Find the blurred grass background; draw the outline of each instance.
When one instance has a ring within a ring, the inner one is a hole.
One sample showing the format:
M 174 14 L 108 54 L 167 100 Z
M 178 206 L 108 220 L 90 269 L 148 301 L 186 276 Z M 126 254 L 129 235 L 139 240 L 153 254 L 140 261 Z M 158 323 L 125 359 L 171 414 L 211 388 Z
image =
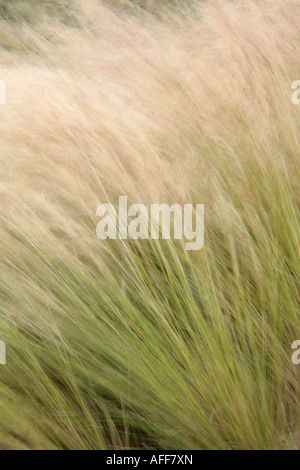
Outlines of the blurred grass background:
M 10 21 L 15 21 L 20 22 L 24 21 L 32 25 L 33 25 L 40 21 L 44 15 L 49 15 L 58 18 L 60 21 L 68 23 L 72 21 L 74 10 L 76 7 L 76 0 L 29 0 L 25 1 L 21 0 L 0 0 L 0 12 L 1 18 Z
M 29 53 L 34 51 L 35 45 L 30 38 L 26 38 L 23 32 L 29 29 L 35 30 L 40 34 L 45 34 L 43 27 L 44 22 L 53 19 L 71 27 L 78 27 L 78 5 L 81 3 L 77 0 L 0 0 L 0 21 L 1 25 L 0 34 L 0 46 L 7 50 L 15 50 L 21 53 Z M 167 11 L 172 12 L 178 12 L 178 7 L 182 8 L 185 5 L 194 3 L 189 1 L 188 3 L 181 0 L 96 0 L 100 5 L 101 1 L 111 8 L 121 12 L 125 12 L 136 15 L 140 11 L 147 11 L 150 15 L 160 16 Z M 17 22 L 19 29 L 14 26 Z
M 133 448 L 190 449 L 299 449 L 299 373 L 291 361 L 291 343 L 300 336 L 299 309 L 299 180 L 299 107 L 291 104 L 291 83 L 298 78 L 299 8 L 294 2 L 198 2 L 189 13 L 176 7 L 167 15 L 154 13 L 159 2 L 147 3 L 146 10 L 117 9 L 101 1 L 88 0 L 71 4 L 55 2 L 2 2 L 0 76 L 7 84 L 7 105 L 0 107 L 1 168 L 0 185 L 0 339 L 7 343 L 7 366 L 0 366 L 0 449 L 128 449 Z M 199 252 L 186 252 L 179 241 L 101 241 L 96 238 L 96 207 L 101 203 L 116 202 L 125 193 L 133 203 L 205 203 L 205 247 Z

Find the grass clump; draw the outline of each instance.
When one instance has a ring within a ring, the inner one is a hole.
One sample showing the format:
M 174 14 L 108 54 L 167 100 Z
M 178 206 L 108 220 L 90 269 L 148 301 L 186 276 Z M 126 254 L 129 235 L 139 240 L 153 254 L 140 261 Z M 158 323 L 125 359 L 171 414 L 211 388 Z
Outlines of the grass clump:
M 90 0 L 78 3 L 77 29 L 53 20 L 44 25 L 44 33 L 30 36 L 36 54 L 19 57 L 14 50 L 3 55 L 2 79 L 8 84 L 9 103 L 1 108 L 1 174 L 0 339 L 7 344 L 7 365 L 1 367 L 0 400 L 0 448 L 5 449 L 294 449 L 299 448 L 299 373 L 291 361 L 291 343 L 300 337 L 299 312 L 299 108 L 291 104 L 291 84 L 297 77 L 300 10 L 291 2 L 220 2 L 202 5 L 199 14 L 177 14 L 163 18 L 121 14 L 103 3 Z M 99 241 L 96 236 L 96 208 L 100 203 L 116 202 L 119 195 L 127 195 L 133 203 L 205 203 L 205 246 L 200 252 L 187 252 L 179 241 L 145 240 Z M 55 32 L 56 42 L 44 39 Z

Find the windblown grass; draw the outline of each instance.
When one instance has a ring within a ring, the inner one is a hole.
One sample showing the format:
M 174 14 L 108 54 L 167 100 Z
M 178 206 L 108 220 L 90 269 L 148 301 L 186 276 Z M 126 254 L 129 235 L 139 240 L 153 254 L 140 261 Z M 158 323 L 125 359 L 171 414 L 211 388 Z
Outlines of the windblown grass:
M 201 3 L 199 10 L 157 18 L 147 11 L 129 15 L 94 0 L 79 2 L 75 28 L 49 16 L 35 29 L 10 25 L 31 44 L 33 53 L 1 52 L 1 79 L 7 83 L 7 105 L 0 107 L 1 161 L 1 204 L 0 339 L 7 342 L 7 366 L 0 366 L 0 448 L 5 449 L 99 449 L 116 448 L 221 449 L 294 449 L 299 447 L 299 369 L 291 363 L 291 343 L 300 337 L 299 300 L 299 155 L 300 137 L 299 108 L 291 103 L 291 82 L 299 78 L 300 8 L 295 2 L 242 1 Z M 186 252 L 179 241 L 99 241 L 96 237 L 96 206 L 107 201 L 117 202 L 119 195 L 127 195 L 133 203 L 205 203 L 205 247 L 199 252 Z

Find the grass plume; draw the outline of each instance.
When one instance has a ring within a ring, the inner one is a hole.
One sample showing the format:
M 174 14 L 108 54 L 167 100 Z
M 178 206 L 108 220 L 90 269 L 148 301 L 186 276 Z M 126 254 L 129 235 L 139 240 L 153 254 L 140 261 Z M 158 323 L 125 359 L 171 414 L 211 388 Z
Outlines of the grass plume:
M 7 343 L 7 366 L 0 366 L 0 449 L 121 449 L 138 448 L 181 449 L 299 449 L 299 372 L 291 362 L 291 343 L 300 337 L 299 300 L 299 147 L 300 143 L 299 108 L 291 104 L 291 83 L 299 77 L 300 8 L 296 1 L 270 1 L 196 2 L 189 8 L 175 7 L 155 15 L 156 4 L 148 2 L 145 9 L 111 7 L 106 2 L 88 0 L 75 2 L 71 23 L 46 11 L 38 21 L 3 19 L 1 31 L 1 79 L 7 83 L 7 105 L 0 107 L 1 164 L 0 197 L 0 339 Z M 186 252 L 179 241 L 99 241 L 96 236 L 96 208 L 101 202 L 114 202 L 123 193 L 134 203 L 205 203 L 205 247 L 199 252 Z

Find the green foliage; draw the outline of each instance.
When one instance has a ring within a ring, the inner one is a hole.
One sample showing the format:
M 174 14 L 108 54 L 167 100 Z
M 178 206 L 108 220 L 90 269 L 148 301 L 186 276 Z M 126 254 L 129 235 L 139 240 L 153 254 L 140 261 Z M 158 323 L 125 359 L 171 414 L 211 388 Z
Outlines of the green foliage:
M 265 44 L 254 44 L 246 28 L 238 48 L 236 35 L 225 15 L 220 15 L 218 32 L 201 38 L 202 23 L 190 34 L 190 22 L 177 47 L 159 58 L 161 49 L 173 40 L 174 24 L 158 23 L 165 39 L 162 48 L 157 29 L 152 37 L 153 17 L 146 32 L 156 46 L 151 50 L 135 45 L 135 32 L 146 25 L 129 17 L 123 32 L 124 19 L 112 14 L 112 23 L 97 35 L 102 18 L 85 31 L 58 27 L 59 34 L 67 34 L 62 57 L 47 40 L 42 56 L 5 71 L 12 80 L 9 94 L 13 97 L 1 117 L 1 175 L 0 338 L 7 343 L 7 365 L 1 367 L 0 402 L 0 449 L 113 449 L 122 448 L 204 449 L 293 449 L 299 446 L 299 372 L 291 363 L 291 342 L 300 337 L 299 307 L 300 275 L 299 252 L 300 229 L 299 214 L 299 111 L 285 94 L 288 81 L 285 69 L 296 67 L 298 30 L 292 14 L 292 27 L 279 30 L 296 31 L 289 44 L 279 37 L 280 48 L 272 55 Z M 137 201 L 152 185 L 157 193 L 173 198 L 175 193 L 192 203 L 206 203 L 205 246 L 200 252 L 186 252 L 178 240 L 109 240 L 102 242 L 96 239 L 95 201 L 102 202 L 129 187 Z M 17 1 L 0 3 L 3 25 L 0 35 L 8 49 L 22 51 L 31 45 L 23 39 L 22 23 L 36 26 L 46 13 L 68 23 L 71 17 L 67 2 Z M 267 13 L 265 36 L 278 33 Z M 148 2 L 137 2 L 144 8 L 149 8 Z M 76 56 L 72 46 L 76 35 Z
M 73 21 L 73 15 L 76 1 L 68 0 L 26 0 L 28 1 L 20 0 L 0 0 L 0 15 L 2 19 L 10 21 L 25 22 L 34 25 L 42 19 L 44 15 L 48 15 L 56 17 L 63 22 L 69 23 Z

